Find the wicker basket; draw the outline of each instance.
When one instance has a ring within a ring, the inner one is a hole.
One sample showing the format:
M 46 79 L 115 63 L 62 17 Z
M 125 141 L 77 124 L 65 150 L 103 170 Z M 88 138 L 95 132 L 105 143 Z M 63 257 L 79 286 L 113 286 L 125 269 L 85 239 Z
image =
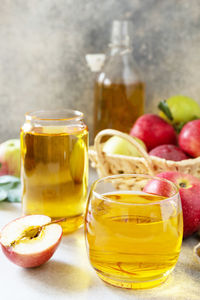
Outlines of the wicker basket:
M 98 133 L 95 139 L 94 146 L 91 146 L 89 150 L 89 157 L 91 161 L 93 167 L 97 169 L 98 174 L 100 177 L 123 173 L 130 174 L 144 174 L 155 175 L 158 173 L 166 171 L 176 171 L 193 175 L 200 178 L 200 157 L 193 159 L 189 159 L 176 162 L 167 160 L 153 156 L 149 156 L 147 152 L 129 135 L 116 130 L 106 129 Z M 136 157 L 120 155 L 108 155 L 102 151 L 102 146 L 101 141 L 103 137 L 115 135 L 124 138 L 134 145 L 140 153 L 141 153 L 142 157 Z

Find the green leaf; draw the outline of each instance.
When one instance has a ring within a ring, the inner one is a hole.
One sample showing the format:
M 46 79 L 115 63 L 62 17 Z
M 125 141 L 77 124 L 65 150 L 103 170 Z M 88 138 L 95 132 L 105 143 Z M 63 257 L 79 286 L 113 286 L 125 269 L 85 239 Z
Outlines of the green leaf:
M 21 200 L 21 183 L 19 178 L 12 176 L 7 175 L 5 176 L 0 176 L 0 201 L 4 201 L 15 202 L 20 202 Z
M 7 199 L 5 199 L 9 202 L 21 202 L 21 187 L 19 186 L 16 188 L 12 189 L 8 191 Z
M 191 119 L 190 121 L 196 120 L 200 119 L 198 116 L 194 115 Z
M 158 105 L 158 107 L 165 115 L 170 121 L 173 121 L 173 117 L 170 109 L 166 101 L 167 100 L 165 100 L 161 101 Z
M 176 132 L 179 134 L 185 124 L 189 123 L 187 122 L 181 122 L 173 124 L 173 126 Z M 199 119 L 197 116 L 193 116 L 193 117 L 190 121 L 196 120 Z
M 19 183 L 14 183 L 10 182 L 12 183 L 8 183 L 0 185 L 0 189 L 6 190 L 7 191 L 15 187 L 16 184 L 18 185 Z
M 186 123 L 187 122 L 181 122 L 179 123 L 175 123 L 173 126 L 177 134 L 178 133 L 179 134 L 181 130 Z
M 7 175 L 3 176 L 0 176 L 0 186 L 6 184 L 14 182 L 20 182 L 20 179 L 18 177 Z
M 7 196 L 7 191 L 3 190 L 0 189 L 0 201 L 2 201 L 6 200 Z

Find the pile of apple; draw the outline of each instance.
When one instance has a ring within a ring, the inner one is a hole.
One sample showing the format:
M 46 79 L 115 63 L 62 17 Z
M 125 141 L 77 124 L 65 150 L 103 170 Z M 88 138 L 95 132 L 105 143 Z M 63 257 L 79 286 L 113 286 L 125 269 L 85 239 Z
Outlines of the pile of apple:
M 160 110 L 160 115 L 152 114 L 145 114 L 136 120 L 129 134 L 136 139 L 151 156 L 156 156 L 168 160 L 179 161 L 200 156 L 200 106 L 193 99 L 183 96 L 174 96 L 165 101 L 161 102 L 158 106 Z M 164 173 L 157 174 L 157 176 L 170 180 L 178 186 L 182 203 L 184 226 L 184 237 L 188 237 L 199 229 L 200 229 L 200 180 L 193 176 L 178 172 L 162 172 Z M 136 156 L 140 157 L 141 155 L 129 142 L 119 137 L 116 136 L 112 137 L 104 144 L 103 151 L 109 154 L 118 154 Z M 150 193 L 155 193 L 164 196 L 169 196 L 164 194 L 164 190 L 159 180 L 157 182 L 149 186 L 147 191 Z

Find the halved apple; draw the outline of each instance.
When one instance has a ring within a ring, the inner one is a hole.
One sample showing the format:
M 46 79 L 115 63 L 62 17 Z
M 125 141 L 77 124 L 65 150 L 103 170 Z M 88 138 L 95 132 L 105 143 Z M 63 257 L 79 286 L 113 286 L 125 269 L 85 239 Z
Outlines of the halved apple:
M 7 224 L 2 230 L 0 234 L 0 243 L 3 251 L 9 260 L 18 265 L 25 268 L 36 267 L 44 263 L 49 260 L 54 253 L 58 246 L 61 240 L 62 234 L 62 227 L 58 224 L 51 224 L 51 218 L 47 216 L 43 215 L 28 215 L 14 220 Z

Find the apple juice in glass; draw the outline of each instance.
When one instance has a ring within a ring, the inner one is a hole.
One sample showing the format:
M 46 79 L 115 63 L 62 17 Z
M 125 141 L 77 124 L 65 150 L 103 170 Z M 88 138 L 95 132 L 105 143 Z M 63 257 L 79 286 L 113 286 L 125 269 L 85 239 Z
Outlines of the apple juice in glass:
M 164 179 L 150 177 L 143 175 L 116 175 L 103 178 L 96 181 L 92 186 L 86 210 L 85 225 L 85 230 L 86 244 L 90 261 L 98 276 L 106 282 L 116 286 L 135 289 L 151 288 L 165 281 L 169 274 L 174 268 L 178 258 L 181 246 L 183 230 L 182 211 L 180 199 L 176 186 L 172 183 Z M 170 191 L 170 197 L 165 197 L 160 195 L 144 192 L 148 182 L 154 180 Z M 127 181 L 129 187 L 127 190 Z
M 27 114 L 25 123 L 21 129 L 21 156 L 22 160 L 21 173 L 23 192 L 22 196 L 23 210 L 23 214 L 40 214 L 47 215 L 53 219 L 66 218 L 66 221 L 61 223 L 64 233 L 74 231 L 83 224 L 83 217 L 87 193 L 88 173 L 88 130 L 83 121 L 83 114 L 77 111 L 66 110 L 60 111 L 39 111 Z

